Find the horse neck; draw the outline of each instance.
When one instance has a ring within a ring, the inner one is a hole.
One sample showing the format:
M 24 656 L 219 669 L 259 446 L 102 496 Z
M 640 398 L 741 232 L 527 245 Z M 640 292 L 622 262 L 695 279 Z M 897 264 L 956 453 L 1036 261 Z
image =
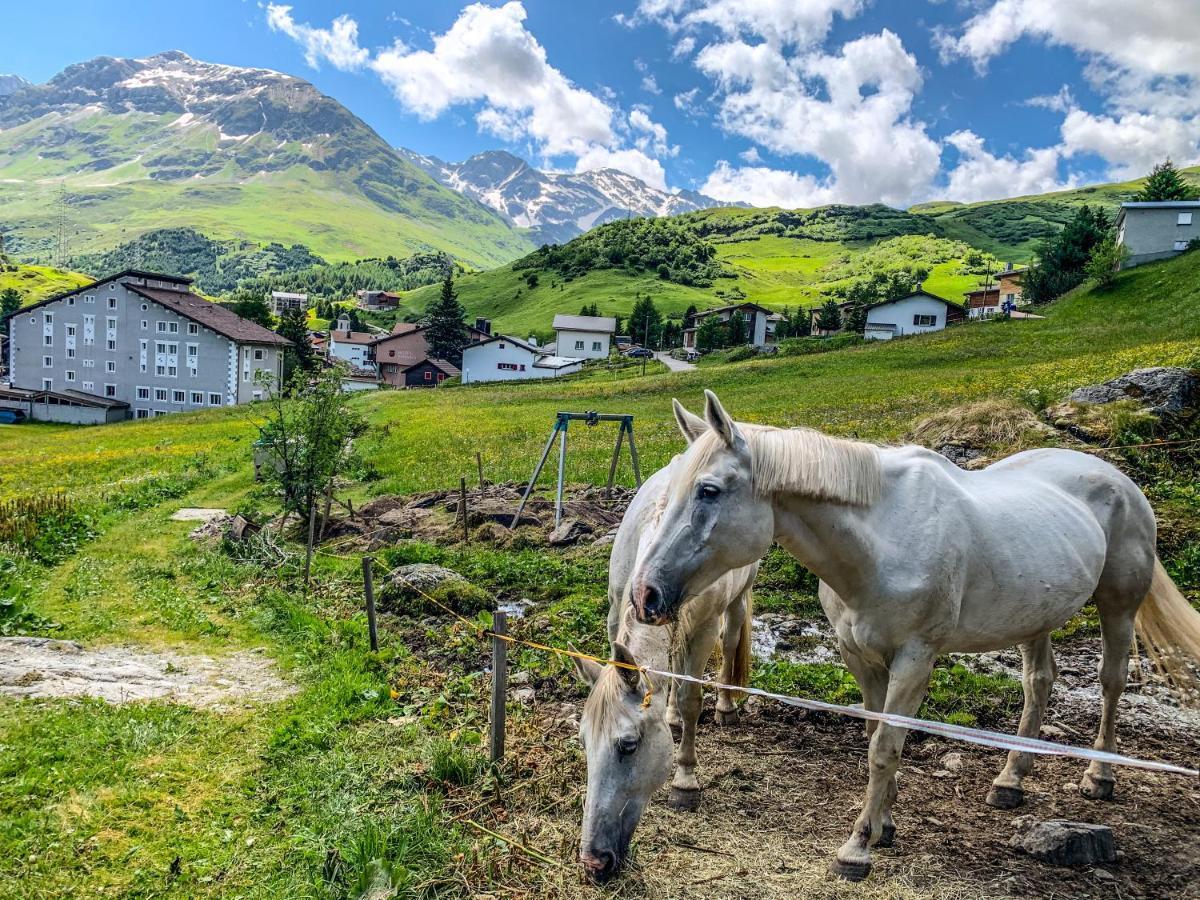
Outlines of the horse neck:
M 774 496 L 772 504 L 775 516 L 775 540 L 848 603 L 861 593 L 861 587 L 870 580 L 873 562 L 880 557 L 876 549 L 877 539 L 870 518 L 872 507 L 817 500 L 795 494 L 781 493 Z
M 628 649 L 641 666 L 667 671 L 670 666 L 671 647 L 676 629 L 676 625 L 664 626 L 656 626 L 639 623 L 633 613 L 632 605 L 625 603 L 617 640 Z

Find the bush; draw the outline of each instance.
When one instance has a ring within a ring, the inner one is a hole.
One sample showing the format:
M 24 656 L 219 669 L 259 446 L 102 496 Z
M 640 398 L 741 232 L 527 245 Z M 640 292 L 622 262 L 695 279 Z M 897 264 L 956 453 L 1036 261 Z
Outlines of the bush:
M 780 356 L 799 356 L 832 351 L 860 345 L 866 342 L 862 335 L 851 333 L 841 333 L 828 338 L 810 337 L 791 338 L 778 343 Z
M 52 564 L 72 555 L 82 543 L 94 537 L 96 533 L 92 517 L 63 495 L 50 495 L 19 498 L 0 505 L 0 543 L 9 545 L 39 562 Z

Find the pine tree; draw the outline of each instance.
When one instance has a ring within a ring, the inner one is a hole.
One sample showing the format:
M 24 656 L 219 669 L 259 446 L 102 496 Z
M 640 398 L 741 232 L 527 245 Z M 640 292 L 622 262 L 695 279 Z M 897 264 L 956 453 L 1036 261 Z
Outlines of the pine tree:
M 1155 166 L 1148 177 L 1142 190 L 1134 199 L 1139 202 L 1153 202 L 1187 200 L 1197 199 L 1197 191 L 1187 183 L 1169 158 L 1162 163 Z
M 277 333 L 293 343 L 288 349 L 288 354 L 290 365 L 307 372 L 315 369 L 315 358 L 308 331 L 306 314 L 302 310 L 288 309 L 281 314 Z M 289 376 L 284 380 L 290 380 Z
M 735 347 L 747 343 L 747 325 L 745 317 L 739 309 L 731 315 L 726 324 L 727 345 Z
M 726 345 L 726 332 L 724 324 L 720 322 L 716 315 L 704 318 L 696 332 L 696 345 L 698 350 L 707 352 L 708 351 L 720 349 Z
M 452 275 L 448 275 L 443 282 L 439 298 L 428 309 L 427 314 L 428 326 L 425 333 L 431 357 L 445 359 L 457 366 L 461 364 L 462 352 L 468 341 L 465 321 L 466 311 L 458 299 L 454 288 Z
M 628 325 L 632 337 L 635 342 L 644 341 L 647 346 L 657 346 L 660 336 L 662 317 L 650 296 L 646 296 L 638 299 L 635 303 L 630 315 Z
M 840 330 L 843 324 L 840 310 L 836 301 L 830 298 L 822 307 L 819 314 L 816 319 L 816 326 L 823 331 L 831 332 Z
M 6 317 L 20 309 L 21 305 L 21 295 L 14 287 L 9 287 L 0 292 L 0 334 L 7 334 L 8 324 Z
M 852 333 L 861 334 L 864 332 L 867 321 L 868 305 L 864 303 L 860 303 L 850 308 L 845 321 L 845 331 Z

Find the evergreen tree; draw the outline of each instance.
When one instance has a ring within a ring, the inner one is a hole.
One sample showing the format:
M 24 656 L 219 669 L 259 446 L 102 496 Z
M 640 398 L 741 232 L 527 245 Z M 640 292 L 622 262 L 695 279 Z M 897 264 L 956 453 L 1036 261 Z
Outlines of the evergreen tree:
M 1198 197 L 1197 191 L 1188 184 L 1169 158 L 1162 163 L 1155 166 L 1147 179 L 1144 187 L 1134 199 L 1139 202 L 1148 202 L 1193 200 Z
M 869 307 L 864 303 L 858 303 L 850 308 L 845 320 L 845 330 L 851 333 L 862 334 L 865 329 Z
M 453 276 L 448 274 L 443 282 L 439 298 L 431 304 L 427 312 L 428 327 L 425 333 L 431 356 L 449 361 L 457 366 L 462 364 L 462 352 L 468 341 L 465 321 L 466 311 L 458 299 L 453 284 Z
M 291 342 L 292 346 L 287 349 L 287 357 L 285 361 L 285 382 L 290 381 L 291 372 L 297 368 L 308 373 L 315 368 L 316 362 L 307 327 L 307 316 L 302 310 L 288 309 L 281 314 L 277 333 Z
M 614 316 L 615 323 L 614 334 L 619 335 L 623 333 L 624 319 L 618 314 Z
M 6 317 L 19 310 L 22 304 L 20 294 L 14 287 L 9 287 L 0 292 L 0 334 L 7 334 L 8 328 L 8 322 Z
M 1117 273 L 1123 263 L 1128 256 L 1128 251 L 1126 247 L 1117 243 L 1114 235 L 1110 234 L 1094 248 L 1086 267 L 1087 277 L 1096 281 L 1099 287 L 1108 288 L 1115 282 Z
M 747 325 L 745 317 L 740 310 L 736 310 L 730 317 L 726 323 L 726 332 L 728 345 L 734 347 L 747 343 Z
M 1042 242 L 1037 249 L 1037 263 L 1027 274 L 1023 283 L 1023 293 L 1033 303 L 1049 302 L 1082 282 L 1086 276 L 1085 270 L 1094 249 L 1111 234 L 1112 225 L 1103 211 L 1084 205 L 1057 235 Z
M 686 328 L 694 327 L 695 323 L 695 317 L 698 311 L 695 304 L 690 304 L 684 314 L 683 321 L 683 327 Z
M 723 348 L 726 344 L 726 333 L 724 324 L 720 322 L 716 316 L 707 316 L 700 324 L 696 332 L 696 345 L 698 350 L 706 352 Z
M 238 290 L 231 295 L 227 305 L 234 312 L 241 317 L 271 329 L 274 325 L 271 308 L 262 294 L 257 292 L 246 290 Z
M 656 346 L 660 338 L 662 317 L 650 296 L 646 296 L 638 299 L 635 303 L 630 315 L 628 325 L 632 337 L 635 342 L 645 341 L 646 346 Z
M 819 314 L 816 319 L 816 326 L 823 331 L 836 331 L 842 328 L 842 319 L 839 307 L 835 300 L 829 299 L 822 307 Z

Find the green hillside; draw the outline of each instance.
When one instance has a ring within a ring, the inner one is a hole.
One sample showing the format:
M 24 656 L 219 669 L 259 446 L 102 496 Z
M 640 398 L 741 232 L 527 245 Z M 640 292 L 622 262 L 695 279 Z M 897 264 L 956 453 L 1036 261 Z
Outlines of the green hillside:
M 27 305 L 57 294 L 72 290 L 90 283 L 93 279 L 80 273 L 60 270 L 50 266 L 32 265 L 22 264 L 0 255 L 0 291 L 10 288 L 16 289 L 21 295 L 23 305 Z

